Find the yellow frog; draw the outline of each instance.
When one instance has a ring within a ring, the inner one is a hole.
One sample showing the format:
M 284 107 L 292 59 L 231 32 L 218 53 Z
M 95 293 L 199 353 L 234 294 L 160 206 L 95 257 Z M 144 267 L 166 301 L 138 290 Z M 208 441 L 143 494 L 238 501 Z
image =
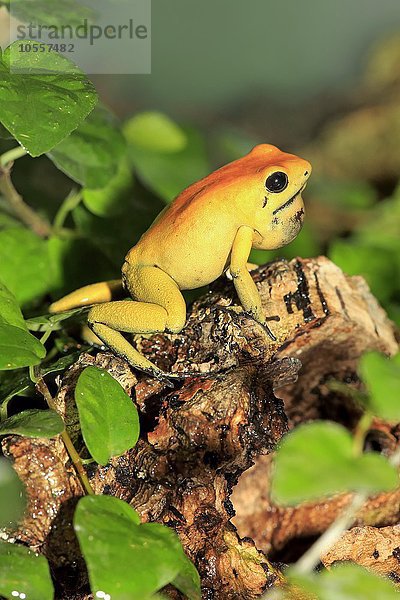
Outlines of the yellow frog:
M 120 332 L 131 334 L 165 332 L 179 333 L 186 323 L 186 306 L 181 290 L 195 289 L 211 283 L 227 270 L 232 278 L 243 309 L 261 324 L 266 325 L 258 290 L 247 268 L 247 261 L 252 248 L 271 250 L 284 246 L 293 240 L 301 229 L 304 213 L 304 207 L 301 195 L 311 171 L 311 166 L 307 161 L 267 144 L 260 144 L 245 156 L 226 165 L 185 189 L 171 204 L 164 209 L 127 255 L 122 270 L 122 279 L 85 286 L 50 305 L 50 312 L 54 313 L 80 306 L 93 305 L 88 314 L 88 326 L 113 351 L 124 358 L 134 367 L 159 378 L 179 376 L 165 373 L 136 350 Z M 133 300 L 111 301 L 124 288 Z

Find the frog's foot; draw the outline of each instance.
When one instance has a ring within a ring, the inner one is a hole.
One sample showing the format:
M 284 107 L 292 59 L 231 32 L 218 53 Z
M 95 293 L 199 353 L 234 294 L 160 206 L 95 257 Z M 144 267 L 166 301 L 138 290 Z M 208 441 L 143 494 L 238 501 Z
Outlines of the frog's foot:
M 280 320 L 279 317 L 267 317 L 262 321 L 258 320 L 254 315 L 249 312 L 245 312 L 246 316 L 251 319 L 255 321 L 259 326 L 261 326 L 268 336 L 273 342 L 276 342 L 277 340 L 276 336 L 273 333 L 267 323 L 267 321 L 275 320 Z
M 202 371 L 204 372 L 196 371 L 172 372 L 165 372 L 161 370 L 156 367 L 156 368 L 151 371 L 144 371 L 161 382 L 166 384 L 170 387 L 174 387 L 177 382 L 181 382 L 185 380 L 194 378 L 199 379 L 204 379 L 211 378 L 226 372 L 232 368 L 230 367 L 227 369 L 221 369 L 214 371 Z
M 147 375 L 149 375 L 161 383 L 170 388 L 174 388 L 176 382 L 181 380 L 182 378 L 170 373 L 165 372 L 158 368 L 154 364 L 154 368 L 148 370 L 143 368 L 135 367 L 140 370 Z
M 277 316 L 266 317 L 263 322 L 259 320 L 249 311 L 245 311 L 242 307 L 237 305 L 229 307 L 218 306 L 215 308 L 219 311 L 227 313 L 231 315 L 234 321 L 237 322 L 239 316 L 244 316 L 254 321 L 263 328 L 271 340 L 275 342 L 277 339 L 269 327 L 266 321 L 279 321 L 281 317 Z
M 164 382 L 171 378 L 170 374 L 164 372 L 145 357 L 122 335 L 121 331 L 127 333 L 156 333 L 166 331 L 167 313 L 163 307 L 154 304 L 127 300 L 125 301 L 118 301 L 97 305 L 91 308 L 88 315 L 88 325 L 95 335 L 107 346 L 118 355 L 125 359 L 133 367 L 155 377 Z

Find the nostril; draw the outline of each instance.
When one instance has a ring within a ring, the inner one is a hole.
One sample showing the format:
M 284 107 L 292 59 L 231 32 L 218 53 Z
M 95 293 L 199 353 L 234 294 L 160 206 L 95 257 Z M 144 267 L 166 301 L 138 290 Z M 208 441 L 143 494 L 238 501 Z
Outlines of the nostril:
M 307 176 L 309 174 L 308 171 L 305 171 L 304 176 Z

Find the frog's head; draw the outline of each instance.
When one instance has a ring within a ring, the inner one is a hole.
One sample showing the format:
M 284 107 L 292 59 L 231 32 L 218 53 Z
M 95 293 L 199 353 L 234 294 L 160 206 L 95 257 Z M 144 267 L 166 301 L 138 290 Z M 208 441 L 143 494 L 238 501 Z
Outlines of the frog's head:
M 301 194 L 311 173 L 311 166 L 309 162 L 296 156 L 282 152 L 274 146 L 263 144 L 256 147 L 244 158 L 248 160 L 245 177 L 249 183 L 247 200 L 250 204 L 254 221 L 253 226 L 257 234 L 254 243 L 255 248 L 270 250 L 282 247 L 292 241 L 300 231 L 303 222 L 304 212 L 304 206 Z

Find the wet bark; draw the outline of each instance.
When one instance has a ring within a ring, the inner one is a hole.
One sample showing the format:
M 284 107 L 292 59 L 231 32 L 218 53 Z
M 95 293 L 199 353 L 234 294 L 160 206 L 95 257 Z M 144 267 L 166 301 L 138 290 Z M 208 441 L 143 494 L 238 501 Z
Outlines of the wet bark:
M 126 363 L 108 353 L 83 354 L 61 379 L 56 400 L 76 446 L 82 446 L 73 395 L 76 381 L 83 368 L 91 363 L 108 369 L 130 395 L 140 410 L 141 436 L 137 446 L 105 467 L 91 466 L 86 469 L 96 493 L 112 494 L 129 502 L 145 521 L 157 521 L 174 528 L 201 575 L 204 599 L 256 599 L 265 589 L 282 581 L 280 570 L 269 559 L 289 541 L 317 534 L 326 527 L 333 513 L 327 503 L 318 510 L 313 528 L 307 529 L 308 511 L 300 506 L 296 526 L 268 501 L 268 456 L 287 429 L 306 419 L 330 418 L 352 428 L 360 415 L 360 408 L 327 386 L 330 377 L 358 386 L 357 361 L 366 349 L 378 349 L 392 355 L 397 349 L 393 327 L 361 278 L 345 276 L 334 264 L 322 257 L 315 259 L 273 262 L 253 272 L 276 341 L 272 341 L 265 329 L 238 309 L 232 284 L 219 280 L 212 290 L 193 304 L 184 331 L 178 335 L 136 336 L 137 347 L 164 370 L 191 374 L 172 388 L 132 371 Z M 71 524 L 74 505 L 83 492 L 60 440 L 31 440 L 14 436 L 5 439 L 3 446 L 26 485 L 30 502 L 27 515 L 15 537 L 47 555 L 58 583 L 58 598 L 87 598 L 87 576 L 79 555 Z M 392 525 L 399 498 L 383 499 L 384 508 L 369 513 L 368 525 Z M 390 430 L 392 449 L 397 445 L 398 430 Z

